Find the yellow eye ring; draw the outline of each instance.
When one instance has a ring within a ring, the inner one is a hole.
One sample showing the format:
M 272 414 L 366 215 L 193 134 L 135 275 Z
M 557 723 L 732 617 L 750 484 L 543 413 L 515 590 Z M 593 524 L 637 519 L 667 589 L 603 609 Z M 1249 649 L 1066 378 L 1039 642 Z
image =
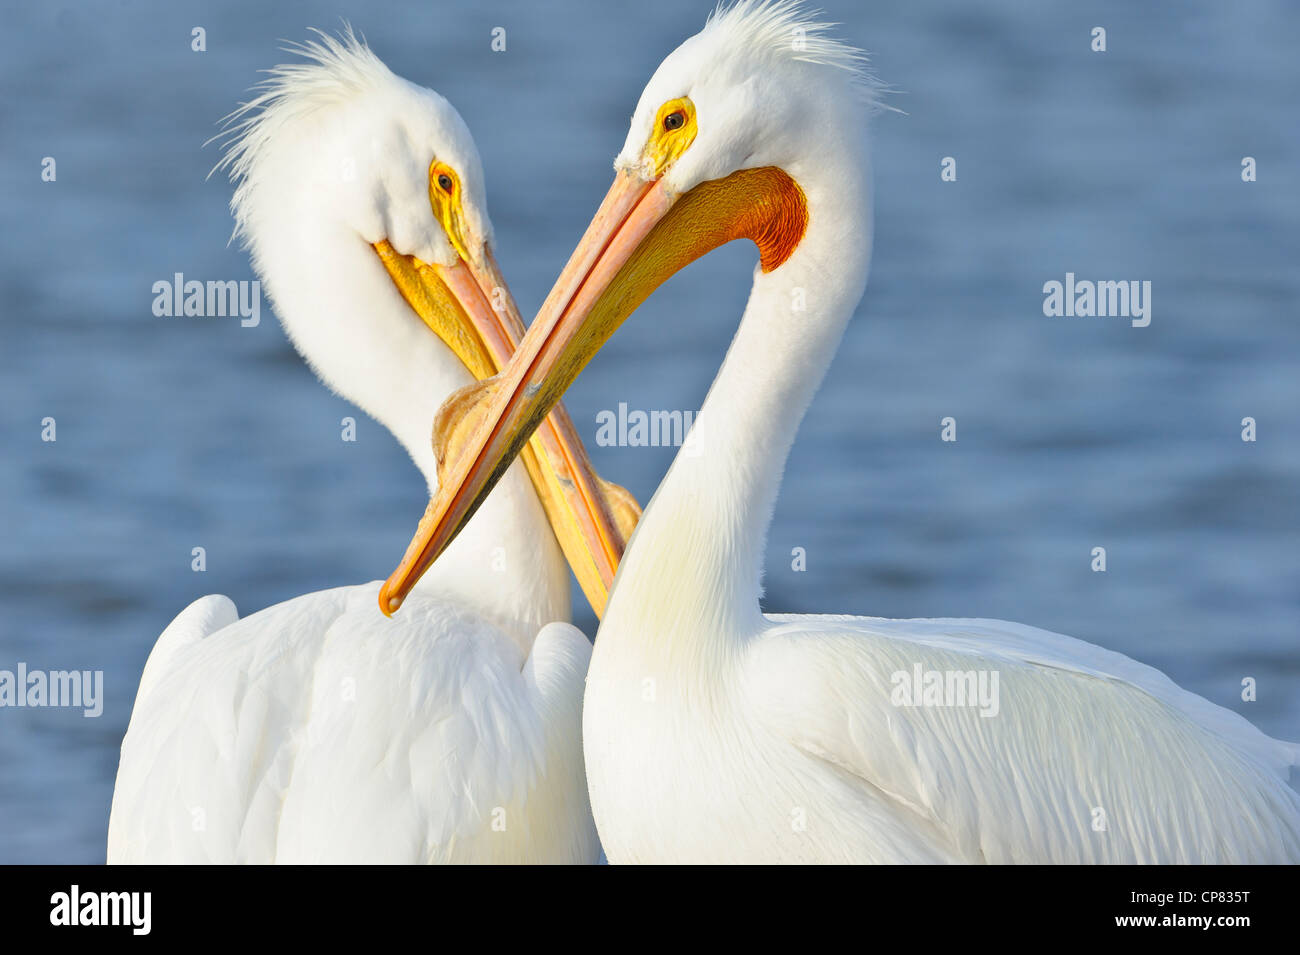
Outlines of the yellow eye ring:
M 467 246 L 463 223 L 463 212 L 458 192 L 459 180 L 455 171 L 448 165 L 435 159 L 431 162 L 428 173 L 429 182 L 428 193 L 434 215 L 458 254 L 465 262 L 474 261 Z
M 658 177 L 690 147 L 697 133 L 695 106 L 689 97 L 681 97 L 664 103 L 657 112 L 657 121 L 645 150 L 643 158 L 653 170 L 653 176 Z
M 455 171 L 447 164 L 435 159 L 430 164 L 428 174 L 431 193 L 440 192 L 446 196 L 454 195 L 458 186 L 458 177 Z

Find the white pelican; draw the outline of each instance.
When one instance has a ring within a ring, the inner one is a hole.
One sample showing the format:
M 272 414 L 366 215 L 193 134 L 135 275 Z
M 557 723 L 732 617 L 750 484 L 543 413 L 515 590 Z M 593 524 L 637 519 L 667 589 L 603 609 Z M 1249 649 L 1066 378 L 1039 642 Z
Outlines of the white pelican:
M 121 757 L 109 828 L 109 862 L 596 862 L 599 850 L 587 800 L 580 741 L 580 697 L 591 645 L 568 621 L 569 580 L 557 534 L 599 613 L 622 544 L 618 521 L 635 519 L 635 506 L 620 489 L 599 485 L 567 418 L 559 417 L 529 457 L 537 493 L 522 469 L 513 469 L 444 569 L 415 593 L 415 613 L 396 626 L 374 607 L 379 582 L 300 596 L 241 620 L 229 598 L 211 595 L 194 602 L 164 631 L 146 664 Z M 389 427 L 435 487 L 436 464 L 430 436 L 437 404 L 456 388 L 497 369 L 524 331 L 492 257 L 481 164 L 467 126 L 446 99 L 397 77 L 351 32 L 300 48 L 307 61 L 274 69 L 258 97 L 233 115 L 232 144 L 223 162 L 237 185 L 231 209 L 291 339 L 324 381 Z
M 1300 798 L 1286 781 L 1298 747 L 1269 738 L 1238 715 L 1182 690 L 1153 668 L 1081 641 L 1009 622 L 964 619 L 896 620 L 840 616 L 764 616 L 759 607 L 761 555 L 782 472 L 796 430 L 864 290 L 871 242 L 867 121 L 873 90 L 856 69 L 862 57 L 788 3 L 742 2 L 715 15 L 661 64 L 640 98 L 609 195 L 506 371 L 457 399 L 477 417 L 447 413 L 438 424 L 453 446 L 438 499 L 411 550 L 425 562 L 437 554 L 536 423 L 620 322 L 671 272 L 730 238 L 753 238 L 761 259 L 738 331 L 693 428 L 697 454 L 677 456 L 630 542 L 597 635 L 584 702 L 584 739 L 590 794 L 601 840 L 611 862 L 1259 862 L 1300 860 Z M 986 707 L 963 706 L 967 676 L 997 690 Z M 380 598 L 391 612 L 411 582 L 409 567 L 389 580 Z

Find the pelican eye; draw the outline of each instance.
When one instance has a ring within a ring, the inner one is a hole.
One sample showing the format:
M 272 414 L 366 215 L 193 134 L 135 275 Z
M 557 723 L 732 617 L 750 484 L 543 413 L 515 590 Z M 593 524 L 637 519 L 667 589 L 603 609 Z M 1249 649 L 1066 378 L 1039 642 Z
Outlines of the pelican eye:
M 653 171 L 654 178 L 660 176 L 692 145 L 697 133 L 697 122 L 695 106 L 688 97 L 680 97 L 661 104 L 656 114 L 656 125 L 652 127 L 651 134 L 642 153 L 642 163 Z
M 443 191 L 449 194 L 453 191 L 453 181 L 449 175 L 445 173 L 440 173 L 437 178 L 437 184 Z

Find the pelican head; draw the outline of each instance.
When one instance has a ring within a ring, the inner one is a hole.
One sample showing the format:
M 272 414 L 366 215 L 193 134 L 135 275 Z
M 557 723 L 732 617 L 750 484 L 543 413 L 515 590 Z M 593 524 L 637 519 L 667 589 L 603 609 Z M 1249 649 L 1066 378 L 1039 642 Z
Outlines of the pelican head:
M 864 108 L 874 107 L 877 87 L 866 72 L 863 53 L 827 35 L 832 25 L 804 18 L 797 3 L 743 1 L 713 14 L 702 31 L 686 40 L 662 62 L 643 90 L 614 168 L 644 182 L 659 182 L 664 190 L 681 196 L 704 182 L 723 179 L 740 170 L 773 167 L 793 172 L 810 159 L 810 144 L 824 144 L 836 131 L 859 136 L 864 129 Z
M 759 281 L 777 278 L 794 256 L 811 257 L 831 247 L 850 280 L 836 284 L 835 295 L 846 301 L 861 298 L 870 250 L 870 228 L 842 229 L 827 222 L 813 237 L 818 210 L 834 205 L 862 212 L 855 222 L 869 222 L 870 178 L 867 157 L 867 121 L 878 100 L 876 84 L 864 70 L 864 54 L 828 35 L 830 25 L 806 18 L 798 3 L 744 0 L 714 14 L 702 30 L 667 56 L 644 89 L 615 165 L 616 179 L 508 368 L 493 381 L 469 388 L 444 407 L 436 427 L 454 453 L 445 461 L 439 490 L 411 547 L 422 559 L 404 562 L 381 593 L 381 607 L 391 613 L 420 572 L 454 538 L 534 428 L 603 343 L 657 286 L 690 262 L 731 239 L 749 238 L 759 249 Z M 811 328 L 807 320 L 772 329 L 774 337 L 804 336 L 822 342 L 837 339 L 843 325 Z
M 237 236 L 244 241 L 290 339 L 328 385 L 359 404 L 393 431 L 427 473 L 436 473 L 429 444 L 429 398 L 438 401 L 467 380 L 456 359 L 472 373 L 483 371 L 477 346 L 498 322 L 473 287 L 502 288 L 497 300 L 510 297 L 492 264 L 492 229 L 486 210 L 483 169 L 472 137 L 461 116 L 444 97 L 394 75 L 370 49 L 349 31 L 291 48 L 304 60 L 272 69 L 255 97 L 229 117 L 227 150 L 221 164 L 236 185 L 232 204 Z M 400 372 L 416 367 L 435 370 L 434 381 L 410 381 Z
M 366 410 L 396 435 L 435 487 L 438 451 L 429 440 L 437 406 L 456 388 L 499 371 L 524 333 L 522 320 L 495 259 L 481 160 L 465 121 L 444 97 L 394 75 L 349 29 L 339 38 L 318 33 L 315 41 L 294 48 L 304 61 L 274 68 L 254 98 L 230 116 L 224 167 L 236 185 L 232 206 L 238 235 L 249 245 L 254 264 L 292 342 L 328 385 Z M 569 420 L 559 411 L 524 462 L 562 548 L 598 613 L 622 548 L 621 520 L 636 522 L 635 502 L 622 490 L 595 477 Z

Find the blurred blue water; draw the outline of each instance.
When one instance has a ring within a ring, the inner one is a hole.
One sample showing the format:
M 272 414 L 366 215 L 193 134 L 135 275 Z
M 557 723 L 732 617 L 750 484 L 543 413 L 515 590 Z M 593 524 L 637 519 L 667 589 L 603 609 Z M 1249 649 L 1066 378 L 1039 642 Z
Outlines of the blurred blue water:
M 1300 329 L 1297 314 L 1300 11 L 1286 2 L 1147 4 L 825 2 L 846 37 L 869 49 L 902 110 L 877 121 L 877 248 L 870 288 L 797 442 L 770 537 L 766 604 L 771 610 L 1001 617 L 1065 632 L 1131 654 L 1279 736 L 1300 737 L 1300 498 Z M 485 161 L 502 262 L 525 312 L 536 309 L 601 196 L 641 87 L 663 55 L 700 26 L 709 4 L 671 0 L 615 12 L 598 3 L 373 4 L 10 4 L 0 49 L 5 225 L 0 232 L 0 527 L 0 667 L 103 668 L 108 700 L 100 720 L 61 710 L 0 710 L 0 861 L 101 861 L 116 758 L 142 664 L 158 632 L 195 596 L 226 592 L 245 614 L 303 592 L 385 576 L 423 508 L 422 483 L 396 442 L 366 418 L 355 445 L 338 441 L 339 418 L 355 411 L 315 383 L 268 312 L 255 330 L 229 319 L 165 320 L 151 315 L 152 282 L 172 276 L 250 279 L 246 256 L 228 245 L 227 184 L 205 177 L 218 155 L 202 144 L 287 40 L 348 17 L 396 72 L 444 92 L 465 114 Z M 630 320 L 569 393 L 569 406 L 591 444 L 601 408 L 697 409 L 741 312 L 755 253 L 737 243 L 688 268 Z M 1041 285 L 1064 274 L 1154 282 L 1154 321 L 1141 331 L 1119 320 L 1044 318 Z M 672 459 L 667 448 L 592 448 L 599 469 L 646 501 Z M 940 418 L 958 418 L 958 443 L 938 441 Z M 958 182 L 939 182 L 940 157 L 958 158 Z M 1092 26 L 1108 28 L 1108 53 L 1089 51 Z M 1109 572 L 1090 572 L 1090 549 L 1107 547 Z M 1257 157 L 1259 182 L 1240 181 L 1242 156 Z M 41 157 L 57 157 L 58 182 L 40 182 Z M 1242 677 L 1258 679 L 1259 702 L 1240 702 Z M 190 548 L 207 548 L 208 572 L 190 572 Z M 58 442 L 40 442 L 42 417 L 58 419 Z M 490 51 L 491 27 L 507 27 L 508 51 Z M 1259 442 L 1240 441 L 1241 418 L 1259 421 Z M 190 51 L 191 27 L 206 27 L 208 52 Z M 791 570 L 791 548 L 807 549 L 807 572 Z

